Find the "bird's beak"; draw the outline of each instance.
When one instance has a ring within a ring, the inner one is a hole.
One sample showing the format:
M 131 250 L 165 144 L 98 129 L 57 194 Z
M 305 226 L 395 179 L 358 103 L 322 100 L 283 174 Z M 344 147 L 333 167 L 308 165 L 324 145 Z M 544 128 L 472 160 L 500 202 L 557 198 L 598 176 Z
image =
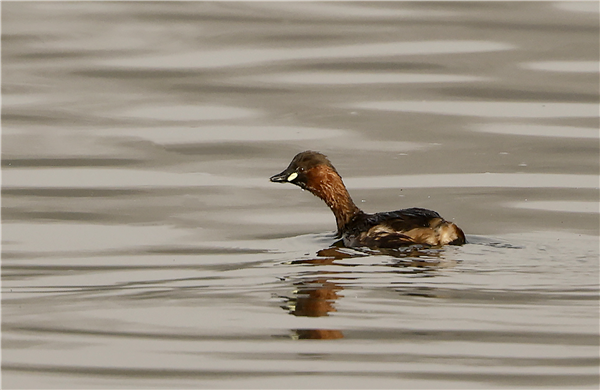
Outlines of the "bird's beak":
M 270 176 L 270 181 L 273 182 L 280 183 L 284 183 L 288 182 L 289 173 L 286 170 L 282 172 L 271 177 Z

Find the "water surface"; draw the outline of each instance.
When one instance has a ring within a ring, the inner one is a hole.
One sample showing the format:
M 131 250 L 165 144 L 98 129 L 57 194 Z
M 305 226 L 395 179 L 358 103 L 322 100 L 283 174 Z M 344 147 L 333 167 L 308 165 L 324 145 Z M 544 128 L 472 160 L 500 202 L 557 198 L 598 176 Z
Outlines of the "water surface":
M 2 382 L 4 388 L 506 388 L 539 387 L 598 388 L 599 382 L 599 112 L 599 7 L 597 2 L 342 3 L 162 2 L 8 2 L 2 6 Z M 464 246 L 383 253 L 334 247 L 334 217 L 320 200 L 292 186 L 269 183 L 268 177 L 283 170 L 297 152 L 308 149 L 321 150 L 333 160 L 358 205 L 368 212 L 426 206 L 463 227 L 470 242 Z

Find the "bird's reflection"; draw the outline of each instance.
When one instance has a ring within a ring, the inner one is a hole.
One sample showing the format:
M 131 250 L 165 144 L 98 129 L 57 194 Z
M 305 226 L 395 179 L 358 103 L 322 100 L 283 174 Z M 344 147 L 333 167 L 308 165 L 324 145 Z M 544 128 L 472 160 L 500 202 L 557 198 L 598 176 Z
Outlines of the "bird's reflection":
M 315 277 L 317 278 L 293 283 L 296 288 L 292 297 L 284 297 L 287 301 L 282 307 L 294 316 L 307 317 L 318 317 L 327 316 L 331 313 L 336 311 L 335 304 L 340 297 L 337 293 L 343 290 L 343 287 L 333 281 L 332 279 Z M 295 329 L 293 338 L 304 339 L 339 339 L 344 337 L 340 330 L 326 329 Z
M 331 312 L 335 312 L 335 302 L 339 297 L 338 292 L 344 289 L 334 282 L 330 281 L 325 278 L 318 278 L 308 281 L 303 281 L 295 283 L 297 289 L 294 293 L 294 297 L 289 299 L 284 308 L 288 309 L 290 314 L 297 316 L 314 317 L 326 316 Z
M 301 339 L 340 339 L 344 337 L 343 333 L 339 330 L 327 329 L 296 329 L 294 338 Z
M 353 267 L 357 264 L 335 263 L 344 259 L 370 256 L 376 254 L 390 255 L 395 261 L 385 265 L 395 268 L 393 272 L 414 274 L 431 270 L 439 261 L 441 249 L 416 246 L 385 252 L 365 249 L 361 251 L 345 248 L 343 246 L 334 244 L 333 246 L 320 250 L 314 258 L 297 260 L 293 261 L 292 264 L 314 265 L 318 266 L 327 265 L 340 265 L 340 271 L 332 271 L 328 268 L 327 272 L 317 269 L 308 276 L 304 274 L 301 280 L 294 283 L 295 290 L 292 297 L 280 297 L 285 300 L 285 304 L 280 306 L 292 315 L 302 317 L 319 317 L 328 316 L 336 311 L 336 303 L 341 297 L 340 292 L 344 290 L 341 281 L 347 281 L 349 272 L 347 267 Z M 298 339 L 340 339 L 345 336 L 341 330 L 331 329 L 295 329 L 292 337 Z

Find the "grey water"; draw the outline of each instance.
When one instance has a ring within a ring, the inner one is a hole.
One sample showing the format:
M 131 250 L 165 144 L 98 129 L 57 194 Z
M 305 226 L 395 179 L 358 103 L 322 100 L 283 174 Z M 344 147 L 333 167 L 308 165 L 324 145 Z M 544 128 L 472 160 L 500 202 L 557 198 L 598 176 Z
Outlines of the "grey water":
M 590 2 L 2 2 L 2 388 L 10 388 L 564 388 L 599 388 L 599 3 Z M 333 247 L 335 219 L 322 201 L 294 186 L 269 183 L 268 177 L 283 170 L 295 154 L 308 148 L 326 153 L 342 175 L 356 203 L 368 213 L 420 206 L 437 211 L 467 232 L 468 245 L 386 253 Z

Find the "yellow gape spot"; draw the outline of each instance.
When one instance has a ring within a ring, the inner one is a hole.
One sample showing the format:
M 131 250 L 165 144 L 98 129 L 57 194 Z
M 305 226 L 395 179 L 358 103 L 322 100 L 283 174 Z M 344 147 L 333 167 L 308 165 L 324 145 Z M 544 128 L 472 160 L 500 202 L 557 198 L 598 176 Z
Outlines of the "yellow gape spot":
M 298 174 L 295 172 L 292 173 L 288 176 L 287 181 L 290 182 L 294 180 L 294 179 L 298 177 Z

